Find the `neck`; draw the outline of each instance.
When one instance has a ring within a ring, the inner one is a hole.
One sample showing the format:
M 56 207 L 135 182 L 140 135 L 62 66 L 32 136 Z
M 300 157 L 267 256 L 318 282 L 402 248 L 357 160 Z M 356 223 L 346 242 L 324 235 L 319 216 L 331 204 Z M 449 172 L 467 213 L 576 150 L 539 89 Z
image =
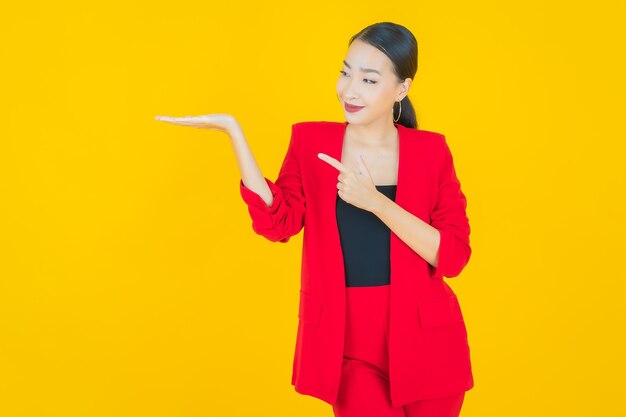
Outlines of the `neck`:
M 384 147 L 393 144 L 397 136 L 397 130 L 391 118 L 389 119 L 380 119 L 369 124 L 348 124 L 352 135 L 364 146 L 371 147 Z

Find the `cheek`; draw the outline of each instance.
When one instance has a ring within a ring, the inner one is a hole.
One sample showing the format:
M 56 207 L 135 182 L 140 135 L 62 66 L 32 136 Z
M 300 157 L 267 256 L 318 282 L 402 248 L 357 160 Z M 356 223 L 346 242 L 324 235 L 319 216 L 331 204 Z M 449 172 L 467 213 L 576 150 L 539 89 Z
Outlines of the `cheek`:
M 340 93 L 345 90 L 346 86 L 347 86 L 347 82 L 345 79 L 341 78 L 337 80 L 336 89 L 339 94 Z
M 373 102 L 378 103 L 379 107 L 384 107 L 391 101 L 393 101 L 393 96 L 390 95 L 389 91 L 387 91 L 382 88 L 378 88 L 377 89 L 375 85 L 374 88 L 370 89 L 370 93 L 371 93 L 370 97 Z

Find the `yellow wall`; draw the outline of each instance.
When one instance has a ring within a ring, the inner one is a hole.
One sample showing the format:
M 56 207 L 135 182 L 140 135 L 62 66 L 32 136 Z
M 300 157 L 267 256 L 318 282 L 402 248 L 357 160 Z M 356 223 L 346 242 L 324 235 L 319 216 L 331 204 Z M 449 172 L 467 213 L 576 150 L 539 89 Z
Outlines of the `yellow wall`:
M 446 133 L 468 201 L 473 257 L 461 276 L 446 280 L 458 294 L 468 326 L 476 385 L 467 395 L 462 416 L 614 416 L 622 413 L 625 366 L 625 167 L 624 2 L 447 2 L 326 2 L 307 4 L 288 1 L 268 3 L 232 2 L 45 2 L 7 6 L 0 18 L 2 38 L 0 176 L 0 416 L 30 416 L 331 416 L 331 408 L 321 401 L 294 393 L 290 381 L 297 317 L 301 235 L 286 245 L 274 244 L 254 234 L 238 189 L 239 174 L 227 135 L 155 121 L 154 116 L 232 113 L 240 122 L 265 175 L 274 179 L 286 150 L 291 124 L 303 120 L 345 120 L 335 94 L 335 84 L 349 37 L 372 22 L 393 21 L 412 29 L 419 42 L 419 70 L 409 96 L 416 106 L 420 128 Z

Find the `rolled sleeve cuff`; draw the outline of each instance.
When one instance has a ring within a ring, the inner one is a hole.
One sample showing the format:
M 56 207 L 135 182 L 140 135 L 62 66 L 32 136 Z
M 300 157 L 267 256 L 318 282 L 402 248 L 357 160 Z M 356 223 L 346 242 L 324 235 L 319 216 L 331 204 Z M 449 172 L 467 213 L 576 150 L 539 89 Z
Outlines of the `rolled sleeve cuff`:
M 272 193 L 273 197 L 273 201 L 271 206 L 267 206 L 264 200 L 256 193 L 245 186 L 242 179 L 240 179 L 240 194 L 246 204 L 253 207 L 270 214 L 274 214 L 279 206 L 279 201 L 282 196 L 278 187 L 270 180 L 265 177 L 264 178 Z
M 254 230 L 260 231 L 273 228 L 274 222 L 274 218 L 281 215 L 280 212 L 282 205 L 283 196 L 278 186 L 264 176 L 264 178 L 273 195 L 273 201 L 271 206 L 267 206 L 265 202 L 258 194 L 246 187 L 240 178 L 240 193 L 242 198 L 247 205 L 251 217 L 253 221 Z
M 451 240 L 453 237 L 449 231 L 443 230 L 439 230 L 440 236 L 440 241 L 438 253 L 438 260 L 437 267 L 433 267 L 433 266 L 429 264 L 432 279 L 442 279 L 448 271 L 448 267 L 447 263 L 449 259 L 449 252 L 451 248 Z

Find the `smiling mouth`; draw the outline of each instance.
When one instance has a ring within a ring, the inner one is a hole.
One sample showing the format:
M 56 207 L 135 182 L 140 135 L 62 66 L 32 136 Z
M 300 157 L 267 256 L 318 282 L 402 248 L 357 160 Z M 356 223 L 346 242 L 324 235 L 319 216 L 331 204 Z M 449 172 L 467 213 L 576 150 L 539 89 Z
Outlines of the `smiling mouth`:
M 344 106 L 347 111 L 354 112 L 360 110 L 364 108 L 364 106 L 357 106 L 351 105 L 347 103 L 344 103 Z

